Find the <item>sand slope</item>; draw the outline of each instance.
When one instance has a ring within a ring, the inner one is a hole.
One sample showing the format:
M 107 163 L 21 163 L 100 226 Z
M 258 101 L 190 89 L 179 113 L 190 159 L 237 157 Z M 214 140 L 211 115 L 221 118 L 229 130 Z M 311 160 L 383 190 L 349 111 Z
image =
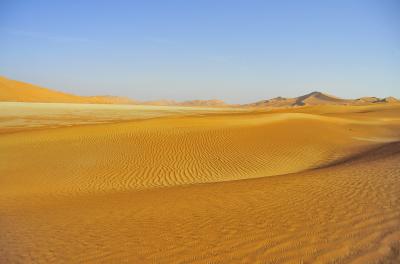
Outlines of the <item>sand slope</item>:
M 173 100 L 142 101 L 133 100 L 127 97 L 111 96 L 80 96 L 62 92 L 56 90 L 45 88 L 24 82 L 13 80 L 0 76 L 0 102 L 26 102 L 49 103 L 71 103 L 88 104 L 86 103 L 95 104 L 119 104 L 130 105 L 134 104 L 141 105 L 170 106 L 194 106 L 215 107 L 228 106 L 221 100 L 211 99 L 213 100 L 193 100 L 180 102 Z
M 11 263 L 297 263 L 379 263 L 395 263 L 399 262 L 400 234 L 400 144 L 400 106 L 391 105 L 351 107 L 343 106 L 316 106 L 270 112 L 232 109 L 199 111 L 189 108 L 182 112 L 165 107 L 154 108 L 152 114 L 138 118 L 117 108 L 109 109 L 98 124 L 101 109 L 91 108 L 90 112 L 63 115 L 58 113 L 51 124 L 42 121 L 40 128 L 32 130 L 28 122 L 15 119 L 11 108 L 22 110 L 20 106 L 7 105 L 9 121 L 18 124 L 18 129 L 3 128 L 0 142 L 0 262 Z M 39 124 L 43 112 L 30 120 Z M 67 111 L 52 105 L 58 111 Z
M 399 100 L 393 97 L 380 98 L 374 97 L 364 97 L 356 99 L 343 99 L 317 91 L 301 96 L 293 98 L 278 97 L 271 99 L 258 101 L 253 103 L 245 104 L 228 104 L 221 100 L 216 99 L 204 100 L 197 100 L 177 101 L 169 99 L 146 101 L 133 100 L 127 97 L 111 96 L 79 96 L 45 88 L 35 85 L 23 82 L 8 79 L 0 76 L 0 102 L 26 102 L 49 103 L 64 103 L 95 104 L 112 104 L 166 106 L 212 107 L 222 107 L 265 108 L 269 109 L 278 108 L 289 108 L 307 106 L 340 105 L 344 105 L 348 106 L 353 105 L 390 104 L 400 104 Z
M 45 88 L 35 85 L 23 82 L 8 79 L 0 76 L 0 102 L 26 102 L 59 103 L 86 103 L 109 104 L 132 104 L 136 102 L 128 98 L 123 97 L 111 96 L 79 96 L 54 90 Z

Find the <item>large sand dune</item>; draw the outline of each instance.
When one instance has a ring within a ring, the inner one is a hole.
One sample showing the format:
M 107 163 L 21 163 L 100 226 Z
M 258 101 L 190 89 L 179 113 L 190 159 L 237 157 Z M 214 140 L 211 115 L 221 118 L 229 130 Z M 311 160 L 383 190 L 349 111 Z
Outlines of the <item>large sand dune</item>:
M 314 106 L 270 111 L 227 108 L 100 106 L 2 103 L 0 119 L 0 262 L 9 263 L 350 263 L 398 263 L 400 246 L 400 106 L 396 104 L 361 106 Z
M 165 99 L 149 101 L 145 101 L 133 100 L 127 97 L 111 96 L 80 96 L 46 88 L 24 82 L 13 80 L 0 76 L 0 102 L 24 102 L 47 103 L 61 103 L 92 104 L 141 105 L 164 106 L 178 106 L 201 107 L 221 107 L 270 108 L 290 108 L 302 106 L 341 105 L 351 106 L 352 105 L 393 104 L 400 104 L 399 100 L 393 97 L 380 98 L 374 97 L 364 97 L 356 99 L 344 99 L 323 93 L 319 92 L 312 92 L 305 95 L 292 98 L 287 98 L 279 97 L 271 99 L 258 101 L 253 103 L 243 104 L 226 104 L 224 101 L 216 99 L 206 100 L 197 100 L 177 101 L 169 99 Z
M 0 76 L 0 102 L 30 102 L 53 103 L 75 103 L 108 104 L 133 104 L 136 102 L 128 98 L 115 96 L 80 96 L 55 90 L 41 87 L 39 86 L 24 82 L 13 80 Z
M 191 100 L 180 102 L 173 100 L 140 101 L 125 97 L 115 96 L 80 96 L 55 90 L 24 82 L 13 80 L 0 76 L 0 102 L 25 102 L 48 103 L 64 103 L 87 104 L 123 104 L 130 105 L 134 104 L 141 105 L 170 106 L 184 106 L 223 107 L 227 107 L 224 101 L 215 99 L 209 100 Z

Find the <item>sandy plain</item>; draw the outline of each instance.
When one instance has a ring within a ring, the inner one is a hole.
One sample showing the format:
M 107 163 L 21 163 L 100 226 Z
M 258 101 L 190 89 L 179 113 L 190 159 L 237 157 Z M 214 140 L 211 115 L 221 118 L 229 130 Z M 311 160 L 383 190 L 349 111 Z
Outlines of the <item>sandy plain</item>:
M 400 104 L 382 104 L 366 106 L 312 106 L 267 111 L 256 109 L 57 104 L 17 103 L 0 103 L 0 263 L 400 263 Z

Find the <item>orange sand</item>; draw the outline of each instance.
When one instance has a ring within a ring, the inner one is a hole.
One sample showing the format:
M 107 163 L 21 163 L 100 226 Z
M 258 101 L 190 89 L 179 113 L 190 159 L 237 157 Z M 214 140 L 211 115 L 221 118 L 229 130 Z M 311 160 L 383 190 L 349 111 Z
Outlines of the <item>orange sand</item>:
M 0 117 L 0 263 L 350 263 L 399 263 L 400 255 L 400 104 L 364 106 L 314 106 L 268 112 L 248 109 L 209 109 L 158 107 L 137 109 L 114 106 L 74 106 L 76 112 L 58 104 L 0 104 L 0 109 L 6 109 Z
M 13 80 L 0 76 L 0 102 L 24 102 L 69 103 L 84 103 L 107 104 L 132 104 L 136 102 L 128 98 L 123 97 L 111 96 L 79 96 L 54 90 L 23 82 Z

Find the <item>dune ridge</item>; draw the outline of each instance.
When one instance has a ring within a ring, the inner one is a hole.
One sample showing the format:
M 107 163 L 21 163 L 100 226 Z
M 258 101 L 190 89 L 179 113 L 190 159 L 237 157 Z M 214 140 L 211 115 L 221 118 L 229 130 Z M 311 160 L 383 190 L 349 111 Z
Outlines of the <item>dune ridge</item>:
M 0 102 L 28 102 L 55 103 L 108 104 L 148 105 L 161 106 L 178 106 L 201 107 L 229 107 L 272 108 L 286 108 L 308 106 L 331 105 L 360 105 L 381 104 L 385 103 L 390 104 L 395 104 L 400 103 L 400 101 L 394 97 L 379 98 L 375 97 L 363 97 L 356 99 L 343 99 L 321 92 L 315 91 L 305 95 L 293 98 L 278 97 L 246 104 L 228 104 L 223 101 L 218 99 L 202 100 L 188 100 L 180 102 L 175 100 L 167 99 L 148 101 L 143 101 L 135 100 L 125 97 L 105 95 L 106 96 L 80 96 L 49 89 L 23 82 L 11 80 L 0 76 Z
M 0 101 L 7 102 L 31 102 L 54 103 L 71 103 L 116 104 L 134 104 L 135 102 L 129 98 L 113 96 L 79 96 L 54 90 L 45 88 L 27 83 L 18 81 L 11 80 L 0 76 Z
M 353 105 L 367 105 L 381 103 L 399 103 L 399 100 L 393 97 L 380 98 L 374 97 L 364 97 L 356 99 L 344 99 L 340 98 L 320 92 L 315 91 L 308 94 L 294 98 L 290 98 L 278 97 L 266 100 L 263 100 L 245 105 L 249 107 L 258 107 L 281 108 L 285 108 L 307 106 L 333 105 L 344 105 L 348 106 Z

